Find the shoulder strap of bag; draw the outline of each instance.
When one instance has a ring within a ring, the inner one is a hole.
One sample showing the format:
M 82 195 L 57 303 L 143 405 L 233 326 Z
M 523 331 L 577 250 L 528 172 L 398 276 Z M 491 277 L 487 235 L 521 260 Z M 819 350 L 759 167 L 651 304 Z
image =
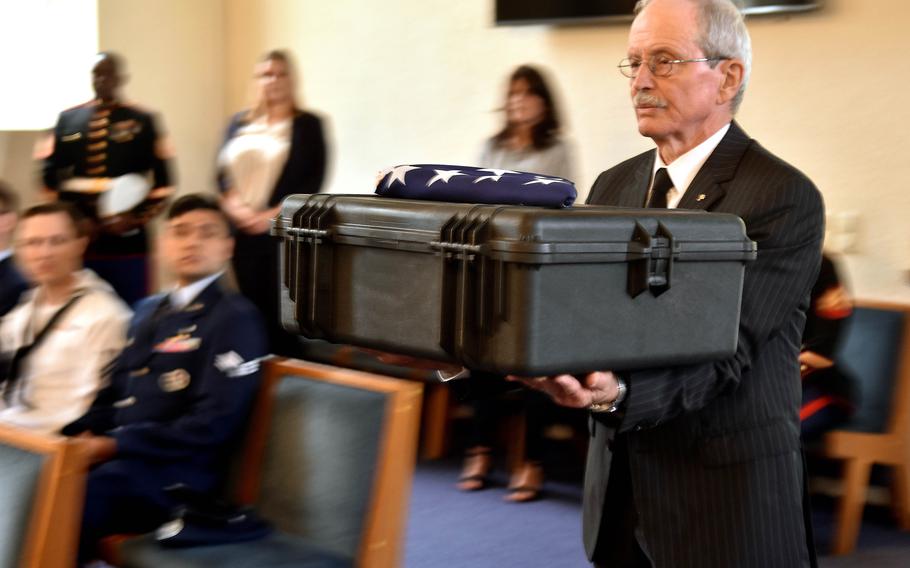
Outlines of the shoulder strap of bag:
M 6 403 L 10 404 L 17 383 L 19 379 L 19 367 L 22 361 L 30 352 L 41 344 L 47 335 L 53 328 L 67 311 L 84 295 L 80 293 L 72 297 L 59 309 L 54 313 L 43 328 L 36 334 L 31 343 L 19 347 L 14 353 L 8 364 L 8 368 L 3 393 L 3 397 Z

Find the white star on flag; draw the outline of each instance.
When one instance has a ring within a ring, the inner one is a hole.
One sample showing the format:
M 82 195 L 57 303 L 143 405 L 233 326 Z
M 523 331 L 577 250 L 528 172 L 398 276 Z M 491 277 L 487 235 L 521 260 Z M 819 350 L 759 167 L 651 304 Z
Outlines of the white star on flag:
M 434 170 L 437 175 L 430 179 L 425 187 L 429 187 L 437 181 L 441 180 L 447 184 L 452 177 L 462 175 L 460 176 L 467 175 L 460 172 L 460 170 Z
M 495 182 L 499 181 L 503 175 L 508 174 L 517 174 L 518 172 L 502 169 L 498 169 L 490 168 L 488 169 L 478 169 L 478 171 L 485 172 L 491 172 L 493 175 L 478 177 L 473 183 L 478 183 L 481 181 L 489 179 Z
M 569 183 L 564 180 L 560 179 L 548 178 L 540 176 L 534 176 L 537 178 L 534 180 L 526 183 L 522 185 L 540 184 L 547 185 L 554 183 Z
M 405 177 L 408 172 L 419 168 L 414 166 L 404 165 L 393 168 L 389 176 L 386 186 L 388 189 L 396 181 L 398 181 L 404 185 L 405 183 Z

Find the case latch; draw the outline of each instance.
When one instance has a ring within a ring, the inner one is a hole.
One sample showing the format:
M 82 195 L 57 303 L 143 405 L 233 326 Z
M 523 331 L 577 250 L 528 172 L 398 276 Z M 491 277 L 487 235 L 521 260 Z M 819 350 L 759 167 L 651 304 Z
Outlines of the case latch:
M 640 223 L 636 222 L 629 248 L 629 254 L 640 253 L 642 258 L 628 260 L 627 292 L 633 299 L 648 289 L 655 298 L 668 290 L 671 286 L 674 255 L 676 254 L 676 245 L 672 234 L 663 223 L 658 222 L 656 234 L 652 236 Z

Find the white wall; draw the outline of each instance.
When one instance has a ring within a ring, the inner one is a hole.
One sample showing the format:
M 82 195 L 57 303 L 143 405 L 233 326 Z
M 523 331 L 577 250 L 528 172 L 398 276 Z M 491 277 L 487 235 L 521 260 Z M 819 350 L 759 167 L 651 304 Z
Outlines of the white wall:
M 557 78 L 571 131 L 580 151 L 580 188 L 584 194 L 598 172 L 650 146 L 636 131 L 628 99 L 627 84 L 614 67 L 625 51 L 627 25 L 564 27 L 493 27 L 492 0 L 396 0 L 378 3 L 355 0 L 226 0 L 229 45 L 228 102 L 231 109 L 244 106 L 253 61 L 259 53 L 273 47 L 288 47 L 298 54 L 306 103 L 329 116 L 334 140 L 334 173 L 328 184 L 333 192 L 369 192 L 377 169 L 403 162 L 471 163 L 482 140 L 500 124 L 494 109 L 501 103 L 504 77 L 518 64 L 532 62 L 547 66 Z M 824 10 L 809 14 L 749 19 L 755 54 L 753 81 L 739 116 L 742 125 L 761 143 L 806 172 L 823 191 L 830 214 L 855 213 L 859 220 L 859 240 L 845 261 L 858 296 L 910 299 L 910 230 L 904 220 L 910 199 L 904 180 L 910 180 L 910 166 L 904 140 L 910 128 L 910 111 L 904 101 L 910 82 L 910 63 L 904 56 L 910 46 L 904 27 L 910 19 L 910 5 L 902 0 L 826 0 Z
M 213 159 L 221 140 L 225 111 L 225 43 L 224 0 L 98 0 L 98 49 L 119 52 L 127 61 L 128 82 L 124 88 L 125 98 L 157 113 L 178 157 L 175 166 L 178 191 L 214 191 Z M 21 192 L 25 205 L 34 202 L 37 182 L 37 166 L 31 159 L 32 147 L 38 132 L 0 132 L 0 177 L 9 180 Z M 6 87 L 30 88 L 28 78 L 18 77 Z M 81 81 L 90 86 L 90 58 L 82 72 Z M 54 68 L 35 68 L 34 73 L 55 73 Z M 66 49 L 66 44 L 53 37 L 57 49 Z

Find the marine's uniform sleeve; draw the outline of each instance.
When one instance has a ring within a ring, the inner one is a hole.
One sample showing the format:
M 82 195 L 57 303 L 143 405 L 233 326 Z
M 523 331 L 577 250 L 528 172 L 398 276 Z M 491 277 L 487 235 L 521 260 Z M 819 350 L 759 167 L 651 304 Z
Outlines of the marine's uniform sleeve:
M 38 157 L 42 159 L 42 181 L 45 188 L 52 191 L 59 191 L 60 180 L 59 175 L 60 170 L 65 167 L 71 165 L 66 159 L 64 150 L 61 144 L 61 139 L 67 119 L 67 113 L 65 112 L 60 114 L 54 128 L 51 133 L 47 136 L 48 140 L 43 143 L 43 149 Z
M 143 113 L 143 132 L 144 140 L 143 151 L 148 157 L 148 170 L 151 174 L 152 186 L 145 200 L 133 209 L 132 214 L 146 222 L 156 215 L 163 208 L 167 201 L 174 194 L 174 181 L 172 171 L 173 151 L 167 138 L 159 128 L 154 113 Z
M 166 137 L 158 126 L 156 116 L 149 114 L 148 121 L 149 134 L 152 141 L 152 159 L 153 189 L 168 187 L 173 185 L 170 163 L 172 159 L 172 152 Z
M 175 420 L 163 422 L 141 422 L 125 425 L 110 432 L 117 442 L 117 454 L 123 456 L 139 456 L 156 459 L 179 459 L 191 456 L 200 451 L 209 451 L 230 441 L 239 432 L 246 420 L 257 391 L 260 377 L 260 360 L 267 352 L 265 331 L 259 313 L 248 303 L 233 302 L 220 311 L 215 335 L 210 338 L 202 356 L 206 358 L 201 376 L 192 377 L 194 393 L 192 405 Z
M 740 214 L 746 222 L 749 237 L 758 243 L 758 258 L 745 266 L 739 336 L 736 353 L 728 359 L 699 364 L 636 371 L 628 374 L 628 390 L 619 427 L 620 431 L 637 430 L 657 426 L 681 414 L 700 410 L 720 395 L 737 389 L 743 377 L 763 353 L 770 340 L 791 323 L 800 309 L 804 309 L 819 266 L 824 225 L 823 205 L 819 193 L 807 179 L 794 171 L 792 175 L 773 185 L 761 188 L 761 196 L 753 200 L 753 210 Z M 595 414 L 596 419 L 609 422 L 609 415 Z

